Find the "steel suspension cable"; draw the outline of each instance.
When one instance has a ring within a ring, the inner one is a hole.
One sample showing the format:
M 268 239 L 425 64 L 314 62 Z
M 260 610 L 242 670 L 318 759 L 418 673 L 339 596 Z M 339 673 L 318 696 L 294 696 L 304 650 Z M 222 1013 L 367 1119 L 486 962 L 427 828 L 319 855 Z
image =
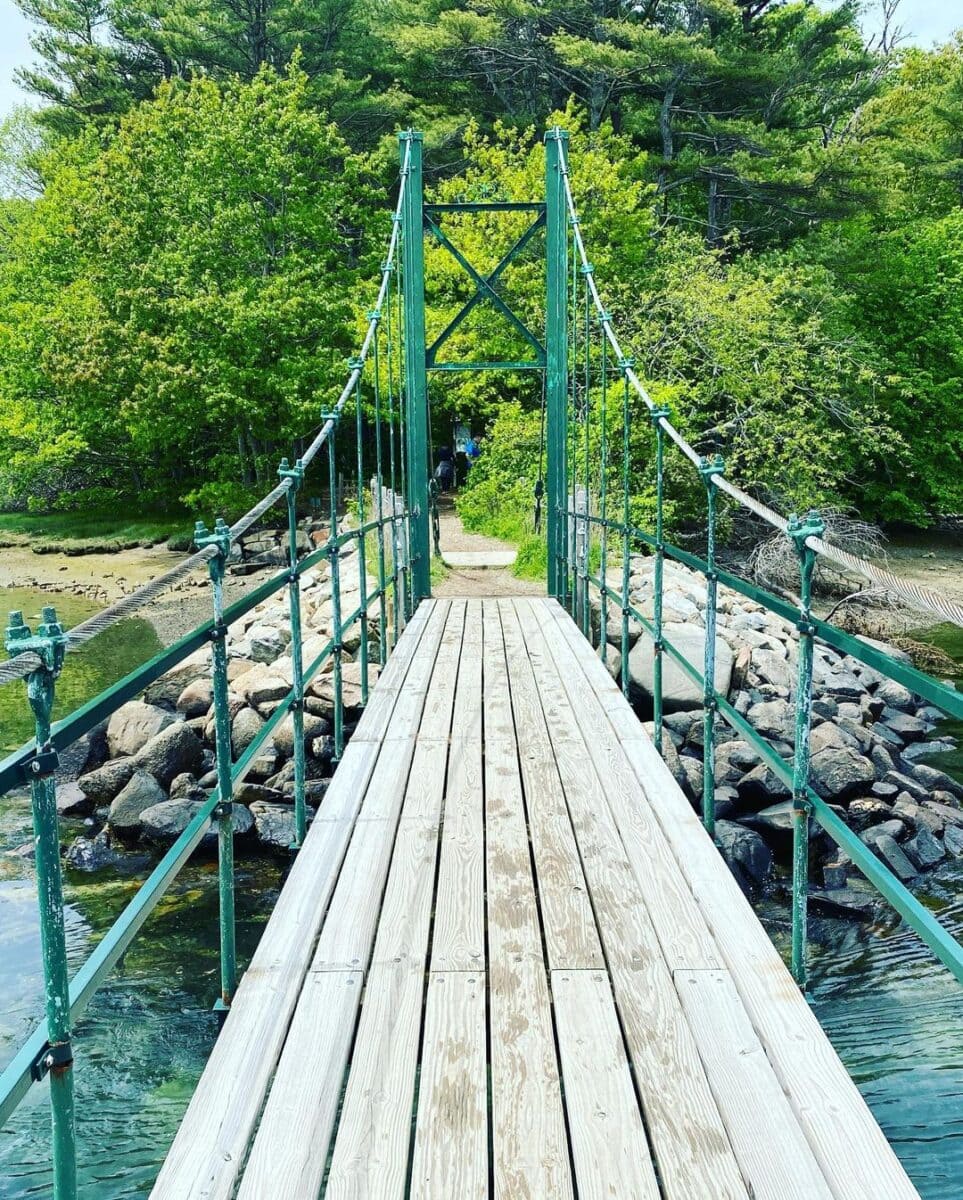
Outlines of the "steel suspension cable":
M 898 596 L 914 607 L 927 609 L 944 619 L 963 626 L 963 605 L 932 589 L 906 581 L 871 562 L 828 543 L 822 538 L 810 536 L 805 544 L 830 561 L 862 575 Z M 782 533 L 788 529 L 788 520 L 721 475 L 716 475 L 714 484 L 739 504 Z M 560 165 L 569 216 L 573 229 L 577 256 L 584 267 L 590 266 L 574 200 L 565 148 L 560 144 Z M 591 295 L 608 342 L 620 362 L 627 362 L 614 329 L 610 315 L 605 310 L 594 276 L 588 276 Z M 658 424 L 689 461 L 698 468 L 703 458 L 666 417 L 659 417 Z M 632 366 L 624 368 L 626 378 L 651 412 L 657 407 Z

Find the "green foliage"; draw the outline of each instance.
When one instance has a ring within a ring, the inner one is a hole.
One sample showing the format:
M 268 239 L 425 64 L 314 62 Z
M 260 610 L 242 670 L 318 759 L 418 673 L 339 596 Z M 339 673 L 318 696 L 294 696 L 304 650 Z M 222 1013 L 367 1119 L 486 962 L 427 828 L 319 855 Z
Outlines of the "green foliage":
M 0 437 L 8 494 L 16 481 L 29 498 L 42 477 L 84 471 L 144 494 L 191 495 L 193 479 L 238 477 L 247 488 L 260 488 L 293 438 L 315 425 L 317 409 L 341 384 L 353 333 L 350 293 L 356 270 L 371 271 L 365 240 L 372 191 L 364 166 L 308 102 L 306 76 L 294 68 L 281 78 L 265 70 L 250 83 L 221 88 L 208 80 L 162 88 L 157 99 L 131 112 L 101 151 L 93 135 L 61 148 L 44 196 L 14 230 L 6 262 L 0 262 Z

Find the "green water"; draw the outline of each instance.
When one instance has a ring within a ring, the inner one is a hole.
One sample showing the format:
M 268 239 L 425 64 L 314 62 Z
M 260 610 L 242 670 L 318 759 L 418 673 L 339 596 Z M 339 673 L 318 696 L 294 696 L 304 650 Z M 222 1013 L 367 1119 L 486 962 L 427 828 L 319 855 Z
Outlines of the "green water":
M 56 689 L 55 719 L 67 714 L 91 697 L 125 675 L 162 648 L 151 623 L 135 616 L 98 635 L 93 642 L 68 655 Z M 101 607 L 90 600 L 67 595 L 52 595 L 25 589 L 0 588 L 0 617 L 5 627 L 10 610 L 22 610 L 26 621 L 34 630 L 39 622 L 42 605 L 53 603 L 63 626 L 69 628 L 85 620 Z M 33 720 L 26 702 L 25 688 L 15 683 L 0 686 L 0 755 L 19 746 L 33 735 Z

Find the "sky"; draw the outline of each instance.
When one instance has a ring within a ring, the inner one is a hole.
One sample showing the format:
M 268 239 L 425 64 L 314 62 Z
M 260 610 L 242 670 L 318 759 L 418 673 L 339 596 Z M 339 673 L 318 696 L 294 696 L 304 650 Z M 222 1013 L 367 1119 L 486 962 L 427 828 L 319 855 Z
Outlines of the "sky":
M 31 102 L 31 98 L 18 87 L 14 80 L 15 69 L 33 62 L 33 53 L 29 43 L 30 25 L 12 0 L 0 0 L 0 121 L 17 105 Z M 944 39 L 957 28 L 963 27 L 963 0 L 903 0 L 899 20 L 912 42 L 927 46 Z M 866 27 L 872 30 L 873 24 L 870 18 Z

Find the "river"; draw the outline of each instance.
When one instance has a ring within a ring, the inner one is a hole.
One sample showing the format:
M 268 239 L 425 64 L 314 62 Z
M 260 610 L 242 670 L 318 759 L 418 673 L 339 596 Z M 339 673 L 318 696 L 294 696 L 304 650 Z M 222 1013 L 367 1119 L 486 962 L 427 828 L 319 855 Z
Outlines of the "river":
M 120 965 L 97 995 L 76 1035 L 76 1077 L 81 1197 L 85 1200 L 116 1200 L 147 1195 L 217 1033 L 211 1004 L 218 991 L 216 868 L 213 860 L 199 859 L 185 869 Z M 925 1200 L 957 1200 L 963 1169 L 963 1059 L 958 1048 L 963 1019 L 963 990 L 887 909 L 872 925 L 823 919 L 812 922 L 811 1003 Z M 29 800 L 23 793 L 0 799 L 0 945 L 4 966 L 0 979 L 0 1067 L 6 1064 L 42 1014 L 42 984 L 32 863 L 14 852 L 30 838 Z M 45 1086 L 35 1086 L 0 1138 L 0 1199 L 11 1200 L 50 1195 L 49 1124 Z M 142 862 L 122 878 L 66 874 L 68 942 L 72 968 L 79 965 L 138 886 L 148 864 Z M 60 691 L 66 703 L 75 703 L 117 677 L 156 648 L 156 636 L 148 623 L 133 620 L 116 629 L 110 653 L 72 655 Z M 284 879 L 281 863 L 259 857 L 238 861 L 237 887 L 239 957 L 248 960 Z M 927 878 L 924 899 L 958 937 L 963 937 L 963 862 L 948 863 Z M 24 730 L 10 718 L 23 704 L 22 690 L 0 688 L 0 741 L 16 744 Z M 785 909 L 767 903 L 760 912 L 777 945 L 788 955 L 788 918 Z M 12 606 L 39 613 L 41 594 L 0 592 L 0 612 Z M 963 673 L 963 646 L 954 643 L 958 630 L 928 634 L 956 656 Z M 87 616 L 89 605 L 81 601 L 62 605 L 68 624 Z M 83 828 L 80 821 L 66 824 L 64 841 Z

